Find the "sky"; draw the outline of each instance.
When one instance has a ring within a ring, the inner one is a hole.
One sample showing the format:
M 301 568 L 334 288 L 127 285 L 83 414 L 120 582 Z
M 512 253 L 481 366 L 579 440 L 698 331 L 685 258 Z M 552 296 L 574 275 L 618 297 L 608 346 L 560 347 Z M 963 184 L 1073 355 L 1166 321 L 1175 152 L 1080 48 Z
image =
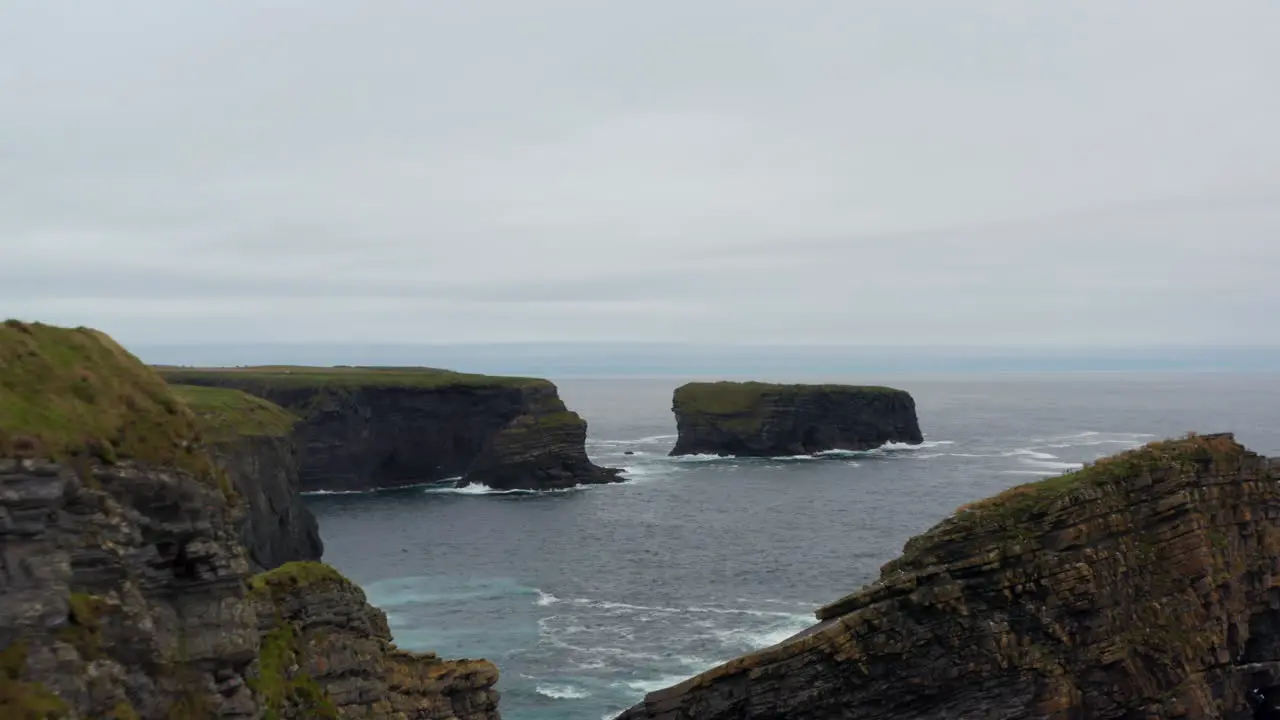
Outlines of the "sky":
M 0 315 L 104 329 L 126 343 L 676 343 L 887 346 L 1280 346 L 1274 321 L 1280 302 L 1280 4 L 1274 1 L 1133 0 L 1124 2 L 703 0 L 621 2 L 552 0 L 228 2 L 0 0 Z

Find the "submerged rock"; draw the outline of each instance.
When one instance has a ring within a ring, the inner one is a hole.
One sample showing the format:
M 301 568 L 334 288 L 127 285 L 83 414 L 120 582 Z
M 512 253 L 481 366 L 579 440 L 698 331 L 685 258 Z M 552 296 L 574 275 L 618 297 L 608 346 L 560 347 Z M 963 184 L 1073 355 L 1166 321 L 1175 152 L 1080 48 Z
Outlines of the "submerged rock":
M 368 490 L 460 478 L 463 484 L 478 482 L 505 489 L 556 489 L 581 484 L 619 481 L 618 472 L 591 464 L 585 453 L 586 421 L 566 408 L 552 383 L 541 379 L 486 376 L 423 368 L 347 368 L 266 367 L 202 370 L 159 368 L 171 383 L 236 388 L 274 402 L 302 417 L 295 432 L 301 443 L 301 478 L 303 490 Z
M 672 408 L 677 420 L 678 439 L 670 455 L 710 454 L 744 456 L 791 456 L 834 450 L 867 450 L 892 442 L 919 444 L 922 440 L 913 398 L 905 391 L 882 387 L 835 385 L 774 384 L 753 382 L 694 382 L 675 389 Z
M 1226 434 L 1159 442 L 1099 462 L 1081 471 L 1012 489 L 969 506 L 908 543 L 901 557 L 885 565 L 878 582 L 816 611 L 818 624 L 783 643 L 729 662 L 668 689 L 651 693 L 621 720 L 844 719 L 853 720 L 1000 719 L 1248 718 L 1248 690 L 1280 685 L 1280 621 L 1275 591 L 1280 573 L 1280 464 L 1247 451 Z

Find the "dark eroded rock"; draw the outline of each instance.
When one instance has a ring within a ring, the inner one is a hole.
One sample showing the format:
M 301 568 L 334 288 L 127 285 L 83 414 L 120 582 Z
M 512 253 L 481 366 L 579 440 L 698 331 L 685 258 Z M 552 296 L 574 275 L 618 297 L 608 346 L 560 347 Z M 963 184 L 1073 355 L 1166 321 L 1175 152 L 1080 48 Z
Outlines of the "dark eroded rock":
M 245 502 L 246 520 L 242 529 L 242 541 L 248 551 L 250 562 L 255 570 L 271 569 L 293 560 L 319 560 L 324 549 L 316 520 L 301 497 L 297 441 L 293 434 L 298 418 L 268 401 L 232 389 L 180 386 L 172 386 L 173 392 L 196 414 L 203 443 L 220 469 L 226 472 L 234 489 Z
M 161 370 L 170 382 L 238 388 L 285 407 L 303 418 L 296 431 L 301 443 L 301 477 L 304 490 L 367 490 L 459 478 L 463 483 L 480 482 L 503 488 L 552 489 L 580 484 L 616 481 L 617 472 L 592 465 L 585 453 L 586 422 L 566 409 L 553 384 L 541 379 L 494 377 L 425 369 L 315 368 L 264 369 L 251 368 L 240 370 Z
M 914 401 L 907 392 L 890 388 L 836 385 L 771 384 L 752 382 L 694 382 L 677 388 L 672 399 L 679 437 L 670 455 L 708 454 L 746 456 L 789 456 L 835 450 L 866 450 L 892 442 L 919 444 L 923 439 L 917 419 Z

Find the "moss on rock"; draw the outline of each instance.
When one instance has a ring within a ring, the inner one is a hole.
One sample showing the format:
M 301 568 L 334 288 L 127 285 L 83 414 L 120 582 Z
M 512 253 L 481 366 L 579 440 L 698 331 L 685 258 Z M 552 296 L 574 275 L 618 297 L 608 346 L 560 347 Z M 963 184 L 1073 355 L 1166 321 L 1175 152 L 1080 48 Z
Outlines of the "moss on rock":
M 263 638 L 260 648 L 257 676 L 250 679 L 250 686 L 258 693 L 262 700 L 264 720 L 279 720 L 283 717 L 295 716 L 332 720 L 338 718 L 338 712 L 333 702 L 315 680 L 305 673 L 292 671 L 298 664 L 298 633 L 290 622 L 282 622 Z M 291 707 L 293 712 L 286 712 Z
M 250 579 L 250 593 L 265 600 L 295 593 L 300 589 L 325 584 L 337 584 L 348 585 L 352 583 L 335 569 L 325 563 L 310 561 L 292 561 L 272 570 L 257 574 Z
M 233 440 L 240 437 L 251 436 L 283 437 L 290 433 L 299 418 L 278 405 L 236 389 L 187 385 L 172 385 L 171 390 L 198 418 L 204 438 L 216 442 Z
M 896 389 L 880 386 L 857 386 L 834 384 L 782 384 L 778 383 L 720 381 L 716 382 L 694 382 L 683 385 L 676 390 L 673 399 L 675 407 L 683 411 L 722 415 L 735 415 L 758 412 L 764 410 L 766 397 L 771 394 L 816 395 L 859 393 L 900 393 Z
M 11 645 L 0 652 L 0 718 L 7 720 L 50 720 L 66 717 L 69 711 L 66 703 L 40 683 L 25 680 L 27 653 L 27 646 L 20 642 Z

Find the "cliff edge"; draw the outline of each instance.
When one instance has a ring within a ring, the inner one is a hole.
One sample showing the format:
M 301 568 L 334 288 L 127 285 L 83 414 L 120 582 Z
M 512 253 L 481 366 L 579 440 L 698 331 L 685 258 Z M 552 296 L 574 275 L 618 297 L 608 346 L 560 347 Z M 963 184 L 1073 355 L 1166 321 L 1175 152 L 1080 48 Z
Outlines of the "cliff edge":
M 247 507 L 225 471 L 207 454 L 202 432 L 207 428 L 158 376 L 101 333 L 10 321 L 0 324 L 0 622 L 0 718 L 23 720 L 106 718 L 117 720 L 191 720 L 209 718 L 424 718 L 428 720 L 497 720 L 496 669 L 485 661 L 451 661 L 397 650 L 360 591 L 319 563 L 291 563 L 253 580 L 241 533 Z M 298 660 L 313 657 L 321 664 L 363 668 L 360 673 L 326 673 Z M 288 627 L 308 640 L 303 645 L 280 642 Z M 342 591 L 330 592 L 302 581 L 316 576 Z
M 297 443 L 292 433 L 299 419 L 285 410 L 265 400 L 231 389 L 171 385 L 172 392 L 195 414 L 203 443 L 217 466 L 226 472 L 236 493 L 245 501 L 247 516 L 241 538 L 255 571 L 271 569 L 295 560 L 320 560 L 323 550 L 317 522 L 301 496 Z
M 459 485 L 476 482 L 503 489 L 557 489 L 575 485 L 620 481 L 619 471 L 595 466 L 585 455 L 586 421 L 565 407 L 554 385 L 546 380 L 475 375 L 424 368 L 373 368 L 256 367 L 229 369 L 158 368 L 170 383 L 238 389 L 280 405 L 302 418 L 295 431 L 301 443 L 301 477 L 303 490 L 367 490 L 459 478 Z
M 678 439 L 670 455 L 707 454 L 745 456 L 790 456 L 836 450 L 867 450 L 892 442 L 917 444 L 923 441 L 913 399 L 906 391 L 873 386 L 778 384 L 753 382 L 691 382 L 674 390 L 672 408 L 677 420 Z
M 1249 718 L 1246 691 L 1280 682 L 1280 466 L 1241 447 L 1230 435 L 1190 436 L 1119 454 L 1074 473 L 1023 486 L 967 507 L 907 544 L 901 557 L 885 565 L 878 582 L 818 610 L 816 626 L 778 645 L 732 661 L 668 689 L 657 691 L 620 717 L 624 720 L 821 719 L 992 719 Z

